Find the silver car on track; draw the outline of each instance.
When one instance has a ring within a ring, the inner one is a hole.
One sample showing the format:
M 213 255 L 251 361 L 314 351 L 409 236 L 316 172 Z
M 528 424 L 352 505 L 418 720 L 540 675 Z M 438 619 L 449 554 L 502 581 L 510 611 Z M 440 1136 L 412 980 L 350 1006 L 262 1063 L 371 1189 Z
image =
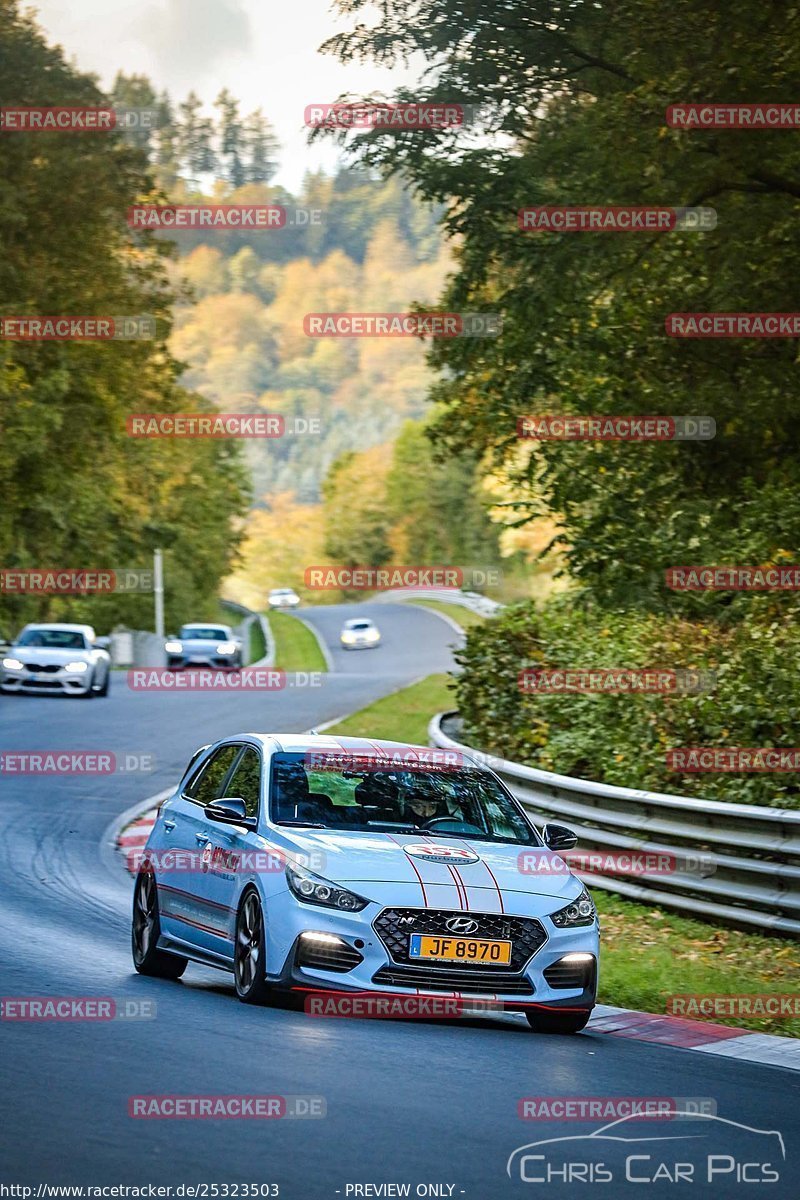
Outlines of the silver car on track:
M 107 648 L 108 640 L 96 637 L 94 629 L 88 624 L 27 624 L 0 660 L 0 692 L 9 693 L 13 692 L 64 694 L 86 697 L 105 696 L 109 693 L 111 661 Z

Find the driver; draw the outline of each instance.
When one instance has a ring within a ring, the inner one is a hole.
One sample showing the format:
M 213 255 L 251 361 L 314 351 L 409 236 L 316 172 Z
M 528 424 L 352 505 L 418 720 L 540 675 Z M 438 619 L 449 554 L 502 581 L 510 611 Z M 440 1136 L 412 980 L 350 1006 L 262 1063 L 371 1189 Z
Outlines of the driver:
M 405 794 L 405 804 L 404 817 L 412 820 L 419 824 L 424 824 L 439 817 L 445 817 L 449 816 L 446 805 L 436 797 L 415 787 Z

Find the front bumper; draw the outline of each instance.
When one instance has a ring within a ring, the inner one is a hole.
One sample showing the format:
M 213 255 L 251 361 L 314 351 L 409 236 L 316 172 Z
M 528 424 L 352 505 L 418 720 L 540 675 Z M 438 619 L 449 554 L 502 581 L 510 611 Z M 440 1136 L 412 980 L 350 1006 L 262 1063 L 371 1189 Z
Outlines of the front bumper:
M 596 1000 L 599 933 L 597 924 L 570 930 L 558 929 L 548 917 L 529 918 L 522 916 L 512 920 L 539 922 L 544 936 L 518 969 L 487 968 L 468 974 L 461 964 L 413 964 L 401 961 L 404 954 L 388 949 L 375 922 L 393 906 L 372 902 L 361 913 L 348 913 L 300 902 L 288 891 L 270 898 L 270 919 L 268 923 L 267 962 L 277 966 L 267 977 L 278 988 L 296 991 L 329 991 L 388 993 L 411 996 L 422 994 L 502 1001 L 505 1009 L 522 1010 L 539 1007 L 591 1010 Z M 341 956 L 355 964 L 348 969 L 325 969 L 323 965 L 309 964 L 308 946 L 315 943 L 301 938 L 307 932 L 336 936 L 347 949 Z M 557 982 L 560 970 L 550 971 L 570 952 L 592 955 L 581 986 L 567 987 L 554 986 L 546 977 Z M 500 919 L 497 914 L 464 913 L 448 909 L 448 915 Z M 417 909 L 420 915 L 433 910 Z
M 199 666 L 208 667 L 215 669 L 239 669 L 239 651 L 224 655 L 216 654 L 201 655 L 195 654 L 167 654 L 167 670 L 181 670 Z
M 30 694 L 41 693 L 84 695 L 91 689 L 93 673 L 90 669 L 83 673 L 68 672 L 63 668 L 45 671 L 33 671 L 28 668 L 21 670 L 10 670 L 3 667 L 0 671 L 0 689 L 7 693 L 21 692 Z

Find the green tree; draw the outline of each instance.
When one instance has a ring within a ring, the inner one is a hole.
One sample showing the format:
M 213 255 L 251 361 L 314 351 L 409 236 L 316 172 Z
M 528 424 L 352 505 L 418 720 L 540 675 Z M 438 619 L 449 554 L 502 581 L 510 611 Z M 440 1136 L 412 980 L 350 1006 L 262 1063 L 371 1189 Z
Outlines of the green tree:
M 681 341 L 665 337 L 664 320 L 670 312 L 800 310 L 800 145 L 784 132 L 686 132 L 665 125 L 666 106 L 683 100 L 782 101 L 800 81 L 800 8 L 771 2 L 758 14 L 743 0 L 715 9 L 697 0 L 681 0 L 658 12 L 649 0 L 603 0 L 596 4 L 511 0 L 401 0 L 380 7 L 377 25 L 360 24 L 328 45 L 345 61 L 370 55 L 382 62 L 421 53 L 429 67 L 417 97 L 487 104 L 496 140 L 457 129 L 429 135 L 374 131 L 355 139 L 360 165 L 404 174 L 425 198 L 447 205 L 446 227 L 458 240 L 458 271 L 442 300 L 448 310 L 499 309 L 505 318 L 502 338 L 441 341 L 431 354 L 442 378 L 432 395 L 443 407 L 435 434 L 443 446 L 492 453 L 520 482 L 519 520 L 537 516 L 533 495 L 558 519 L 571 573 L 603 603 L 737 612 L 729 596 L 695 597 L 665 591 L 663 568 L 682 562 L 768 561 L 795 554 L 800 543 L 800 413 L 796 343 L 791 340 Z M 708 414 L 717 421 L 717 438 L 707 443 L 546 443 L 521 450 L 516 431 L 519 417 L 536 412 Z M 516 212 L 526 205 L 573 204 L 713 205 L 719 217 L 715 232 L 626 235 L 523 233 L 517 228 Z M 347 2 L 341 11 L 361 14 L 362 4 Z
M 234 561 L 238 535 L 232 524 L 247 508 L 247 480 L 236 448 L 225 442 L 145 441 L 128 437 L 125 418 L 137 412 L 209 411 L 209 403 L 184 391 L 177 382 L 181 369 L 167 348 L 172 302 L 165 267 L 169 244 L 148 234 L 132 234 L 123 220 L 127 208 L 143 196 L 154 195 L 144 155 L 119 133 L 13 133 L 0 139 L 0 244 L 0 314 L 5 315 L 131 316 L 145 313 L 155 320 L 155 336 L 149 339 L 78 342 L 0 340 L 0 434 L 5 453 L 0 457 L 0 563 L 5 567 L 148 567 L 155 547 L 164 547 L 170 564 L 169 612 L 174 614 L 215 587 Z M 0 3 L 0 105 L 107 106 L 94 80 L 66 63 L 60 49 L 47 46 L 31 15 L 7 0 Z M 0 623 L 14 625 L 28 618 L 66 615 L 144 623 L 152 619 L 151 597 L 116 595 L 110 598 L 2 597 Z

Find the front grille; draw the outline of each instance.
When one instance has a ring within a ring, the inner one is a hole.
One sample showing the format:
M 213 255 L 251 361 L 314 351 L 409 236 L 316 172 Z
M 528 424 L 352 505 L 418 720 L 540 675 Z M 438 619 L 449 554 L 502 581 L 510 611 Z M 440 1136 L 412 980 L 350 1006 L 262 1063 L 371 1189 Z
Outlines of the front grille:
M 62 667 L 58 664 L 49 664 L 45 665 L 37 664 L 25 664 L 28 670 L 34 673 L 43 673 L 50 674 L 57 673 Z
M 517 917 L 500 914 L 485 914 L 470 912 L 455 912 L 451 910 L 391 908 L 382 911 L 375 920 L 373 926 L 395 964 L 420 967 L 419 960 L 409 958 L 408 950 L 410 933 L 456 936 L 445 926 L 448 920 L 456 916 L 475 920 L 479 927 L 467 936 L 474 938 L 504 939 L 512 941 L 511 961 L 505 974 L 518 974 L 547 940 L 547 934 L 538 919 Z M 446 972 L 449 979 L 456 971 L 470 978 L 478 974 L 500 978 L 502 971 L 500 967 L 488 968 L 483 964 L 432 962 L 424 962 L 423 969 L 427 971 Z
M 298 944 L 296 959 L 296 965 L 300 967 L 313 967 L 330 971 L 347 972 L 353 969 L 363 961 L 363 956 L 351 946 L 343 942 L 338 944 L 319 942 L 301 937 Z
M 417 988 L 438 991 L 471 993 L 476 994 L 497 994 L 532 995 L 535 989 L 524 976 L 501 969 L 465 968 L 460 964 L 455 965 L 441 964 L 427 964 L 423 966 L 393 967 L 382 967 L 373 977 L 373 982 L 383 986 Z
M 543 977 L 550 987 L 554 989 L 585 989 L 593 986 L 595 971 L 595 962 L 572 962 L 560 960 L 543 970 Z
M 25 679 L 21 682 L 25 688 L 35 688 L 51 690 L 55 688 L 62 690 L 62 685 L 57 681 L 50 681 L 39 679 Z

